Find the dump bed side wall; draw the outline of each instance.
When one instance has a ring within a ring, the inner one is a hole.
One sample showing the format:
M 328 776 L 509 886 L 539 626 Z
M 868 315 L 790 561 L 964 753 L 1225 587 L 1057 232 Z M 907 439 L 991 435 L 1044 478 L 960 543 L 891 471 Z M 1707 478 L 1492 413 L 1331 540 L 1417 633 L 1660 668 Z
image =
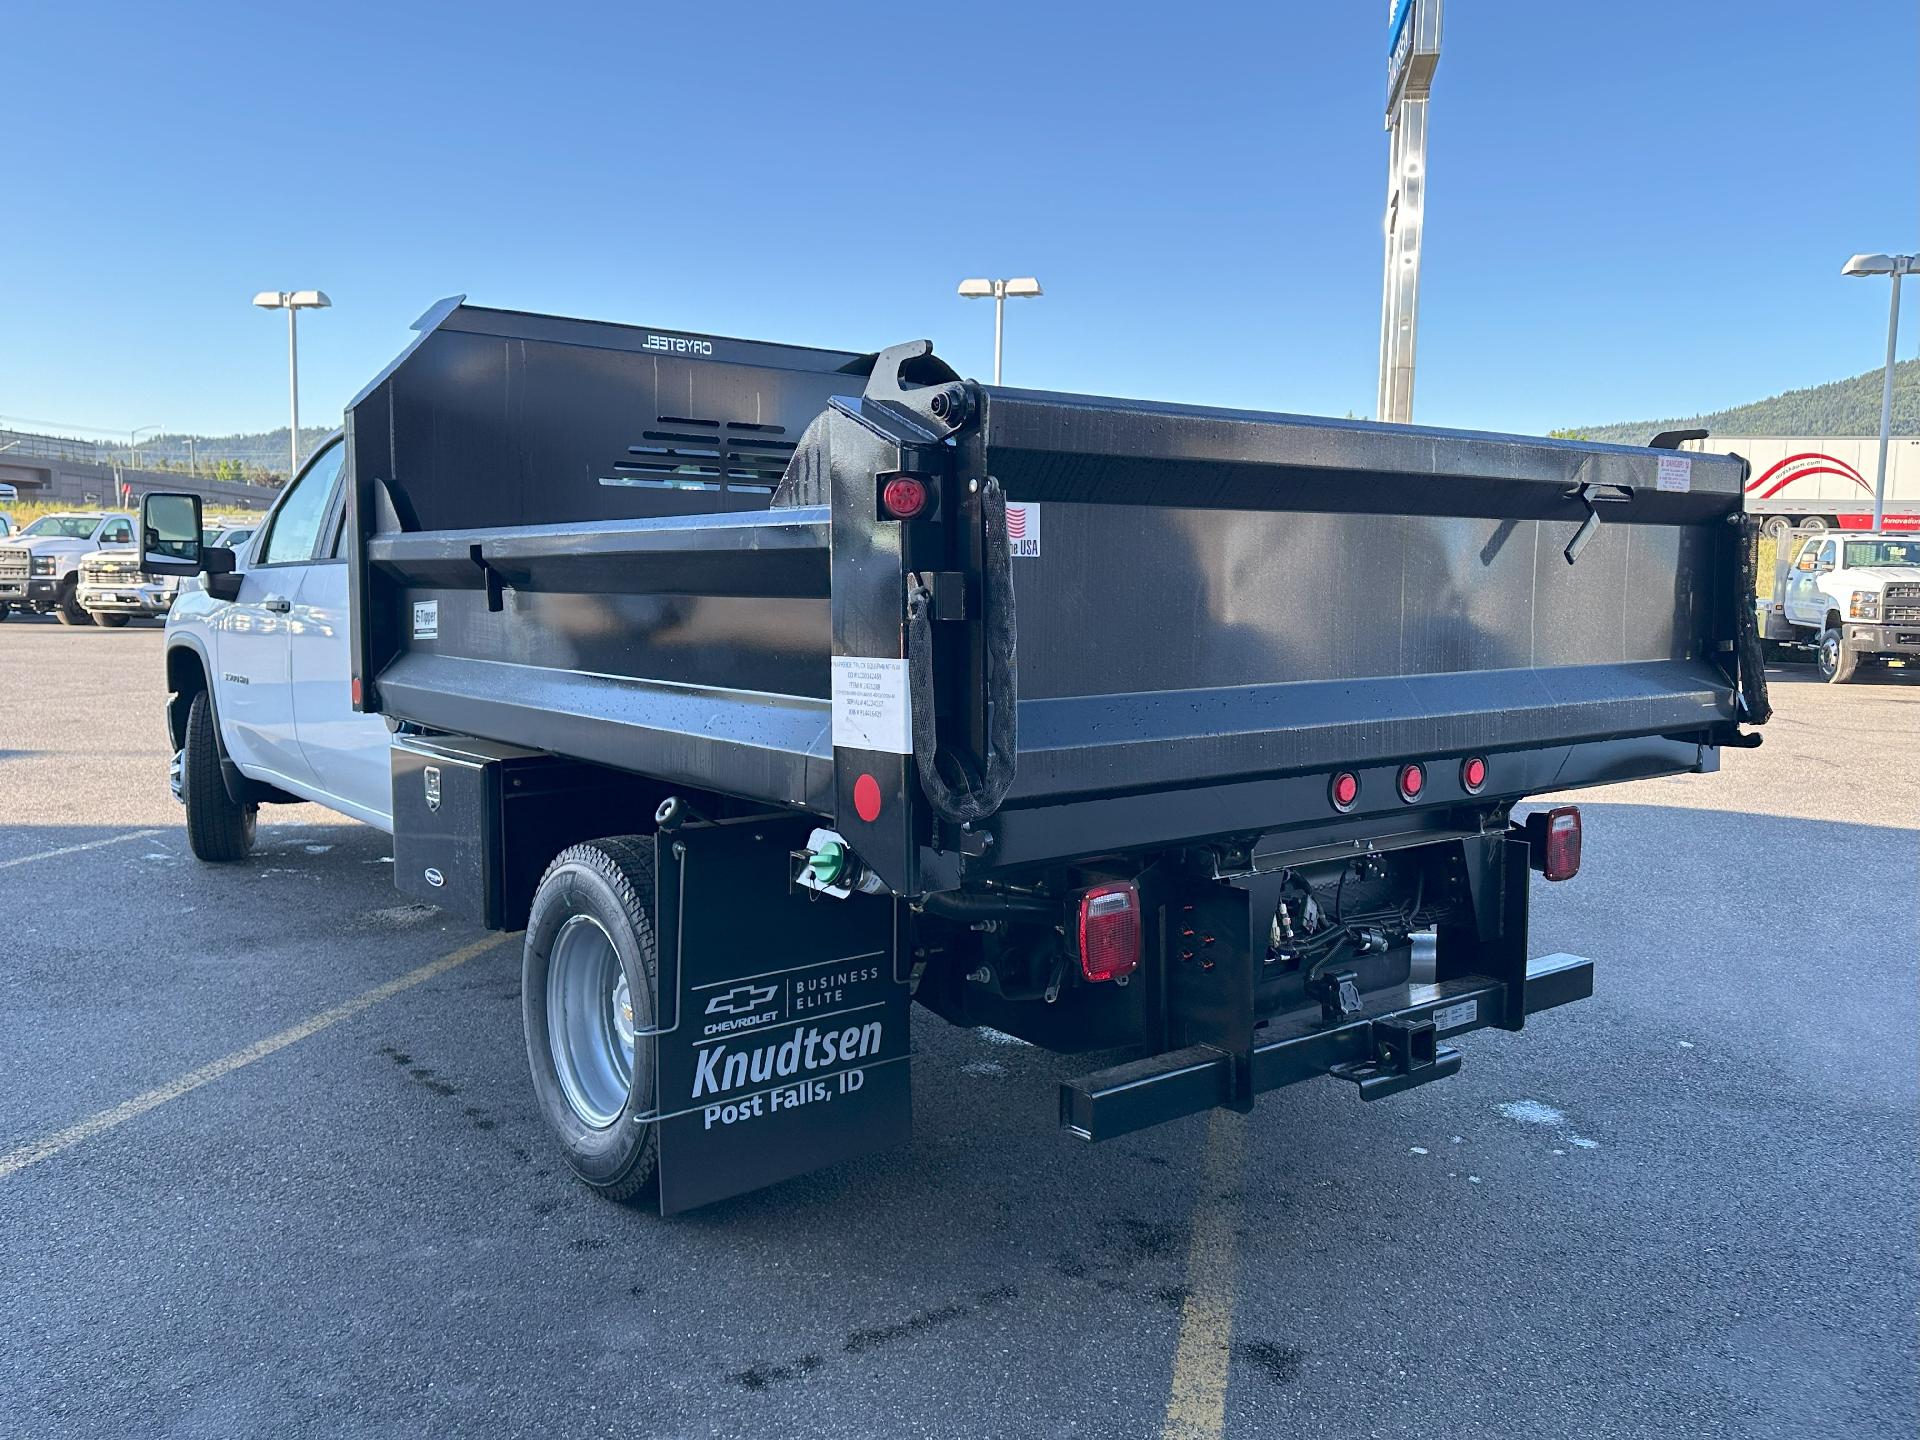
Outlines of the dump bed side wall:
M 448 304 L 433 316 L 421 338 L 351 405 L 347 421 L 354 485 L 355 671 L 368 703 L 406 721 L 547 748 L 699 786 L 736 789 L 789 803 L 824 802 L 832 786 L 826 718 L 830 648 L 825 510 L 766 516 L 774 489 L 804 430 L 835 394 L 860 391 L 872 357 Z M 432 634 L 414 624 L 415 605 L 431 606 Z

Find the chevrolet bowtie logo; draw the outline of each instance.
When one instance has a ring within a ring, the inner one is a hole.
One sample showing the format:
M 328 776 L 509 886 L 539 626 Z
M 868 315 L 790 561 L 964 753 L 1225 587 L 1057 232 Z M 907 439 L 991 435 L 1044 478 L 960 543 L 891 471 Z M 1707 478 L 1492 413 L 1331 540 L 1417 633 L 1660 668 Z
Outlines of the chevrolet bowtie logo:
M 707 1004 L 705 1013 L 709 1015 L 720 1014 L 737 1015 L 761 1009 L 772 1001 L 777 992 L 777 986 L 757 986 L 750 984 L 741 984 L 711 999 Z

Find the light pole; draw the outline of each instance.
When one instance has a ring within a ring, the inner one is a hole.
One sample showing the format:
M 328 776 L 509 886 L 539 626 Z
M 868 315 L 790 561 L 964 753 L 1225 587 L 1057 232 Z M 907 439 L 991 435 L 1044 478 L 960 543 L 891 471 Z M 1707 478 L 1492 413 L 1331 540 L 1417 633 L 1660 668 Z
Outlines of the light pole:
M 1415 366 L 1417 317 L 1424 224 L 1428 111 L 1433 78 L 1440 52 L 1442 0 L 1389 0 L 1388 91 L 1385 121 L 1390 143 L 1389 185 L 1384 223 L 1385 249 L 1380 354 L 1376 420 L 1411 424 Z
M 995 303 L 995 326 L 993 384 L 1001 384 L 1004 325 L 1004 305 L 1007 298 L 1023 298 L 1038 297 L 1044 294 L 1039 283 L 1033 276 L 1003 279 L 972 278 L 961 281 L 957 293 L 964 298 L 992 298 Z
M 1890 309 L 1872 526 L 1876 532 L 1882 527 L 1890 435 L 1901 280 L 1905 274 L 1920 273 L 1920 255 L 1859 254 L 1852 257 L 1843 268 L 1843 275 L 1854 276 L 1886 275 L 1891 277 Z
M 332 303 L 323 291 L 311 290 L 260 292 L 252 299 L 255 306 L 268 309 L 281 308 L 287 311 L 288 320 L 290 413 L 290 457 L 289 484 L 297 472 L 299 464 L 299 425 L 297 359 L 297 311 L 306 308 L 328 308 Z
M 197 477 L 197 441 L 195 436 L 188 436 L 189 456 L 189 475 Z
M 158 432 L 162 427 L 158 425 L 138 427 L 130 432 L 129 445 L 129 465 L 134 467 L 138 466 L 138 456 L 137 439 L 140 434 L 150 432 Z

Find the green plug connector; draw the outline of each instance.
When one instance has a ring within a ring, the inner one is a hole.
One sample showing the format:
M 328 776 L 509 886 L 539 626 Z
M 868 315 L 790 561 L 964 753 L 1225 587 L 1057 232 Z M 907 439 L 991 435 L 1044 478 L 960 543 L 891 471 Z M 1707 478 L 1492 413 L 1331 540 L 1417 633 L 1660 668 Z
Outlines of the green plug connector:
M 815 881 L 822 885 L 835 885 L 846 872 L 848 859 L 846 849 L 840 842 L 828 840 L 818 849 L 810 852 L 807 861 L 808 868 Z

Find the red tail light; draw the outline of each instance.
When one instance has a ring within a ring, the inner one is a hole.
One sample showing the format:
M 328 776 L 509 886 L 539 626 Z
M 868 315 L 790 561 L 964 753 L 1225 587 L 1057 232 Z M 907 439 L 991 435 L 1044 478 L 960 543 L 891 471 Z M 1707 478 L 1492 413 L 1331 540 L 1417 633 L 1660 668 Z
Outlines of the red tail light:
M 1579 808 L 1568 806 L 1530 815 L 1525 824 L 1531 851 L 1530 860 L 1534 867 L 1540 869 L 1548 881 L 1561 881 L 1574 877 L 1580 868 L 1582 845 L 1582 824 Z
M 1138 890 L 1131 882 L 1118 882 L 1095 887 L 1082 894 L 1078 914 L 1078 934 L 1081 970 L 1086 979 L 1095 983 L 1129 976 L 1139 965 L 1141 946 L 1141 922 Z
M 1461 773 L 1462 786 L 1469 793 L 1477 793 L 1484 787 L 1487 776 L 1487 762 L 1481 757 L 1472 757 L 1463 762 Z
M 1335 808 L 1343 812 L 1351 810 L 1356 802 L 1359 792 L 1359 780 L 1353 772 L 1340 772 L 1333 779 L 1330 786 L 1330 798 Z
M 1425 777 L 1423 767 L 1417 764 L 1407 764 L 1400 770 L 1398 785 L 1402 799 L 1410 802 L 1417 799 L 1423 790 Z
M 917 476 L 898 474 L 885 481 L 881 493 L 881 503 L 886 515 L 897 520 L 911 520 L 927 507 L 929 492 L 926 482 Z

